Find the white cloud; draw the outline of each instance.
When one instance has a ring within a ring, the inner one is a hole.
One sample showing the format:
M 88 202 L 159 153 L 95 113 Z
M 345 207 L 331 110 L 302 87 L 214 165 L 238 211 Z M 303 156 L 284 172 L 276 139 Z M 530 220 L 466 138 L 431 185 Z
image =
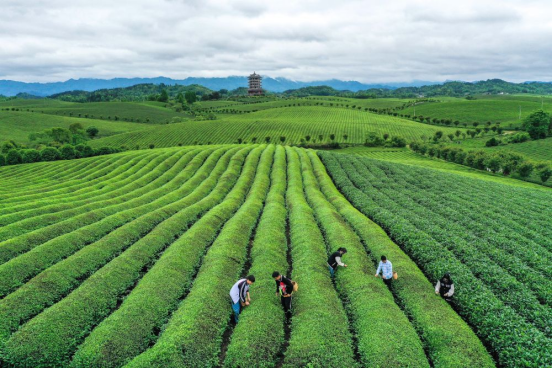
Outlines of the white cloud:
M 395 0 L 387 3 L 377 0 L 340 1 L 314 0 L 269 2 L 256 0 L 139 0 L 130 1 L 38 0 L 27 2 L 3 0 L 0 16 L 0 78 L 27 81 L 55 81 L 73 78 L 153 77 L 161 75 L 169 77 L 246 75 L 254 70 L 261 74 L 307 81 L 334 78 L 367 82 L 387 82 L 419 80 L 442 81 L 448 79 L 474 80 L 490 78 L 502 78 L 512 81 L 551 80 L 551 1 L 523 0 L 472 0 L 456 1 L 430 0 Z

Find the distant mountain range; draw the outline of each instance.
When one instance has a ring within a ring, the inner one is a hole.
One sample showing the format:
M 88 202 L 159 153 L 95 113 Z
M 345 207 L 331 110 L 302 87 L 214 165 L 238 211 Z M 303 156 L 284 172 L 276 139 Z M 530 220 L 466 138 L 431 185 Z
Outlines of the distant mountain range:
M 0 95 L 9 96 L 14 96 L 21 93 L 44 97 L 63 92 L 78 90 L 91 92 L 101 89 L 107 89 L 127 87 L 142 84 L 190 85 L 195 84 L 201 85 L 215 91 L 223 89 L 232 90 L 241 87 L 248 87 L 248 81 L 246 76 L 232 76 L 223 78 L 213 78 L 191 77 L 179 80 L 165 77 L 147 78 L 130 78 L 96 79 L 85 78 L 81 79 L 71 79 L 64 82 L 38 83 L 30 83 L 7 80 L 0 80 Z M 404 87 L 417 87 L 425 85 L 440 84 L 444 82 L 415 81 L 410 83 L 366 84 L 355 81 L 344 81 L 335 79 L 320 81 L 304 82 L 278 77 L 279 78 L 263 77 L 263 88 L 273 92 L 279 92 L 313 86 L 328 86 L 338 90 L 348 90 L 353 92 L 371 89 L 394 89 Z

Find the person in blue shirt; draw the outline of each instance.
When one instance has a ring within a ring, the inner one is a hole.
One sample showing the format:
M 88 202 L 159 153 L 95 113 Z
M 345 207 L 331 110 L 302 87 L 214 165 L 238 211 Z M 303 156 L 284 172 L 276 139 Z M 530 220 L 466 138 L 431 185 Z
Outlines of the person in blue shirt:
M 382 255 L 381 260 L 379 264 L 376 272 L 375 277 L 379 277 L 379 274 L 382 273 L 382 278 L 385 284 L 386 284 L 389 288 L 392 282 L 393 276 L 392 262 L 391 264 L 391 262 L 387 260 L 386 256 Z

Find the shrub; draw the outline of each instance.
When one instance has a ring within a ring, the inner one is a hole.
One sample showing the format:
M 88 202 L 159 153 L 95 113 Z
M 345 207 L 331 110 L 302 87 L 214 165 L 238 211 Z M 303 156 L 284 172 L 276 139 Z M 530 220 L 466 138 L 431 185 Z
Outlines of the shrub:
M 94 152 L 94 151 L 90 146 L 82 144 L 79 144 L 75 146 L 75 149 L 78 154 L 79 157 L 83 158 L 93 156 Z
M 106 147 L 101 147 L 95 150 L 94 151 L 94 155 L 97 156 L 102 155 L 106 155 L 114 153 L 114 151 L 112 147 L 104 146 Z
M 406 141 L 404 138 L 395 136 L 391 138 L 390 143 L 391 143 L 390 146 L 392 147 L 396 147 L 401 148 L 406 147 Z
M 47 147 L 40 151 L 41 161 L 53 161 L 58 160 L 61 158 L 61 154 L 59 150 L 53 147 Z
M 0 166 L 5 166 L 6 164 L 6 159 L 4 155 L 2 154 L 0 154 Z
M 22 157 L 20 153 L 17 149 L 10 149 L 7 154 L 6 161 L 7 165 L 14 165 L 21 164 L 23 161 Z
M 525 142 L 531 140 L 530 134 L 527 132 L 519 132 L 510 136 L 509 135 L 508 141 L 511 143 L 520 143 Z
M 524 119 L 522 127 L 526 130 L 532 139 L 538 139 L 547 137 L 551 136 L 551 127 L 552 123 L 551 119 L 551 115 L 541 110 L 531 114 Z
M 545 183 L 551 176 L 552 174 L 551 164 L 549 163 L 541 163 L 537 165 L 536 164 L 536 169 L 541 180 L 541 181 Z
M 24 163 L 28 163 L 39 162 L 41 159 L 40 153 L 38 150 L 32 149 L 27 149 L 29 150 L 24 150 L 23 155 L 23 161 Z
M 523 162 L 517 167 L 516 171 L 522 178 L 526 178 L 529 177 L 533 170 L 534 169 L 534 165 L 532 163 L 528 162 Z
M 492 138 L 487 141 L 486 140 L 485 146 L 488 147 L 498 146 L 499 145 L 501 141 L 498 140 L 494 137 L 492 137 Z
M 64 144 L 60 149 L 61 158 L 64 160 L 69 160 L 74 159 L 76 158 L 76 154 L 74 146 L 68 144 Z

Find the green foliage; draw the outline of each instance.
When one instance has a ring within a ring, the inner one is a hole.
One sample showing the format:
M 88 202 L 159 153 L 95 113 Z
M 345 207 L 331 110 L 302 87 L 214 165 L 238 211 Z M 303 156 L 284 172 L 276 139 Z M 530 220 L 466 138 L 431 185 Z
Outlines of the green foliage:
M 366 137 L 364 144 L 364 146 L 368 147 L 372 147 L 381 146 L 384 144 L 384 139 L 377 135 L 377 133 L 373 132 L 369 132 Z
M 518 132 L 514 134 L 513 134 L 508 137 L 508 141 L 511 143 L 520 143 L 528 141 L 531 139 L 529 133 L 525 132 Z
M 76 155 L 80 158 L 84 158 L 89 157 L 94 155 L 94 150 L 89 146 L 81 143 L 75 146 Z
M 168 94 L 166 89 L 163 89 L 160 94 L 158 98 L 158 101 L 163 102 L 168 102 L 169 98 Z
M 188 104 L 192 104 L 197 101 L 197 96 L 195 92 L 193 91 L 186 91 L 184 97 L 185 99 Z
M 93 126 L 88 126 L 86 130 L 87 135 L 91 138 L 95 138 L 98 134 L 99 132 L 98 128 L 97 128 Z
M 6 159 L 4 155 L 2 154 L 0 154 L 0 166 L 2 166 L 6 165 Z
M 7 154 L 6 157 L 6 164 L 9 165 L 15 165 L 23 163 L 23 159 L 20 153 L 17 149 L 10 149 Z
M 485 146 L 487 147 L 498 146 L 501 142 L 502 141 L 495 139 L 497 138 L 493 137 L 492 138 L 487 141 L 486 140 Z
M 59 150 L 57 148 L 53 147 L 46 147 L 40 151 L 41 161 L 52 161 L 61 159 L 61 154 Z
M 396 147 L 401 148 L 406 147 L 406 143 L 407 145 L 405 138 L 401 137 L 397 137 L 395 136 L 391 138 L 390 143 L 390 147 Z
M 6 154 L 11 150 L 17 148 L 17 144 L 12 140 L 8 141 L 4 141 L 1 148 L 1 153 Z
M 61 146 L 59 150 L 60 150 L 61 158 L 64 160 L 68 160 L 77 158 L 76 157 L 76 152 L 74 146 L 68 144 L 64 144 L 66 145 Z
M 30 163 L 37 162 L 41 161 L 41 156 L 39 151 L 34 149 L 26 149 L 28 150 L 23 150 L 22 154 L 23 162 L 26 163 Z
M 538 172 L 538 174 L 542 182 L 546 182 L 550 177 L 551 179 L 552 171 L 551 164 L 549 163 L 539 163 L 539 164 L 535 166 L 535 168 Z
M 534 165 L 532 163 L 528 162 L 522 162 L 517 166 L 516 171 L 522 178 L 526 178 L 530 176 L 530 175 L 534 169 Z
M 551 137 L 551 133 L 552 121 L 551 115 L 541 110 L 531 114 L 524 119 L 522 127 L 526 130 L 532 139 L 540 139 L 548 137 Z

